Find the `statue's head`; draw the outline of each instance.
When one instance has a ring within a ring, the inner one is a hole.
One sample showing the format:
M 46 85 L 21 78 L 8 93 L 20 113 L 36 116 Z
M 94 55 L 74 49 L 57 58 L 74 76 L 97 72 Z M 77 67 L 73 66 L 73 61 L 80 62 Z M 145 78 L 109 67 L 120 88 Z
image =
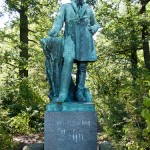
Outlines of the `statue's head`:
M 82 6 L 85 2 L 84 0 L 71 0 L 74 2 L 78 5 Z

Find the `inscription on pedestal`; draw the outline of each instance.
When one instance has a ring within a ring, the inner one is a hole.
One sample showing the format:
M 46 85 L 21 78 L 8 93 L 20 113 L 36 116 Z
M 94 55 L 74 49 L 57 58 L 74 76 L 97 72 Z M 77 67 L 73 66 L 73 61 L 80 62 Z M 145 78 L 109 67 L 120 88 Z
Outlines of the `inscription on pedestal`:
M 96 150 L 97 146 L 97 126 L 96 121 L 97 123 L 96 116 L 96 112 L 45 112 L 45 116 L 44 139 L 45 137 L 44 144 L 44 150 Z
M 86 128 L 87 128 L 91 126 L 91 121 L 87 119 L 88 120 L 79 120 L 79 122 L 76 122 L 72 120 L 73 121 L 65 120 L 58 121 L 54 120 L 51 120 L 49 125 L 51 126 L 55 126 L 56 130 L 56 134 L 58 135 L 58 139 L 59 141 L 63 141 L 67 139 L 70 140 L 72 139 L 72 141 L 77 142 L 82 141 L 86 141 L 86 137 L 85 139 L 84 134 L 87 134 L 82 132 L 81 134 L 78 130 L 77 130 L 79 126 L 82 127 L 83 127 L 83 132 L 85 129 Z M 75 127 L 75 129 L 71 129 L 71 126 L 74 127 Z M 70 129 L 71 130 L 68 130 L 68 126 Z M 59 128 L 56 128 L 57 127 Z

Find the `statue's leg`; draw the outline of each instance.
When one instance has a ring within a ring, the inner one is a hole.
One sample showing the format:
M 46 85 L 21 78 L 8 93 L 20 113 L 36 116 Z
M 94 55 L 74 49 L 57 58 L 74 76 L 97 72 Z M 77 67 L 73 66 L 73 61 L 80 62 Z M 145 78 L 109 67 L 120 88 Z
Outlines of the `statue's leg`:
M 71 75 L 73 66 L 73 62 L 74 60 L 75 59 L 66 57 L 65 59 L 64 57 L 64 61 L 62 69 L 60 85 L 59 98 L 58 96 L 57 102 L 63 102 L 67 99 L 68 95 L 69 87 L 71 79 Z
M 77 89 L 76 93 L 76 97 L 78 101 L 85 102 L 86 101 L 86 97 L 85 99 L 84 94 L 85 83 L 86 75 L 86 70 L 87 62 L 78 62 L 77 65 L 77 70 L 76 85 L 76 91 Z

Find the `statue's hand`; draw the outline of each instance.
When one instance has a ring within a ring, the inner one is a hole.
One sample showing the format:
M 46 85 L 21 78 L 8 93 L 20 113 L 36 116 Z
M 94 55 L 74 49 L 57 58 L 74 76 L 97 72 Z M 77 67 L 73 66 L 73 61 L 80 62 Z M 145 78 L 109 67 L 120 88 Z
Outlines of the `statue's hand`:
M 58 35 L 58 34 L 55 30 L 51 29 L 50 31 L 49 29 L 48 36 L 54 37 L 57 37 Z
M 89 26 L 88 29 L 91 33 L 93 36 L 94 32 L 93 27 L 91 26 Z
M 97 31 L 97 27 L 93 26 L 89 26 L 88 29 L 91 33 L 93 36 Z

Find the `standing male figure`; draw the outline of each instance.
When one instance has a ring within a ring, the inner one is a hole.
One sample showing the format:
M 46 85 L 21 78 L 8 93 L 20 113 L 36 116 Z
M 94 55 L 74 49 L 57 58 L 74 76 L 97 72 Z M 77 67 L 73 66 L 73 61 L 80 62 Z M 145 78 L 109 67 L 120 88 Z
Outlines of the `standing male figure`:
M 88 62 L 92 62 L 97 60 L 96 51 L 94 46 L 94 42 L 92 37 L 97 31 L 99 27 L 98 23 L 96 21 L 92 10 L 90 6 L 83 1 L 85 0 L 72 0 L 70 3 L 64 4 L 61 7 L 56 18 L 55 19 L 52 29 L 49 31 L 48 35 L 53 37 L 57 36 L 63 25 L 65 22 L 65 27 L 63 43 L 63 56 L 64 60 L 62 70 L 61 77 L 61 81 L 59 95 L 57 102 L 63 102 L 67 99 L 71 78 L 71 74 L 73 66 L 73 63 L 76 62 L 77 64 L 76 87 L 76 91 L 75 95 L 77 100 L 81 102 L 83 102 L 87 101 L 85 96 L 84 93 L 86 74 L 86 67 Z

